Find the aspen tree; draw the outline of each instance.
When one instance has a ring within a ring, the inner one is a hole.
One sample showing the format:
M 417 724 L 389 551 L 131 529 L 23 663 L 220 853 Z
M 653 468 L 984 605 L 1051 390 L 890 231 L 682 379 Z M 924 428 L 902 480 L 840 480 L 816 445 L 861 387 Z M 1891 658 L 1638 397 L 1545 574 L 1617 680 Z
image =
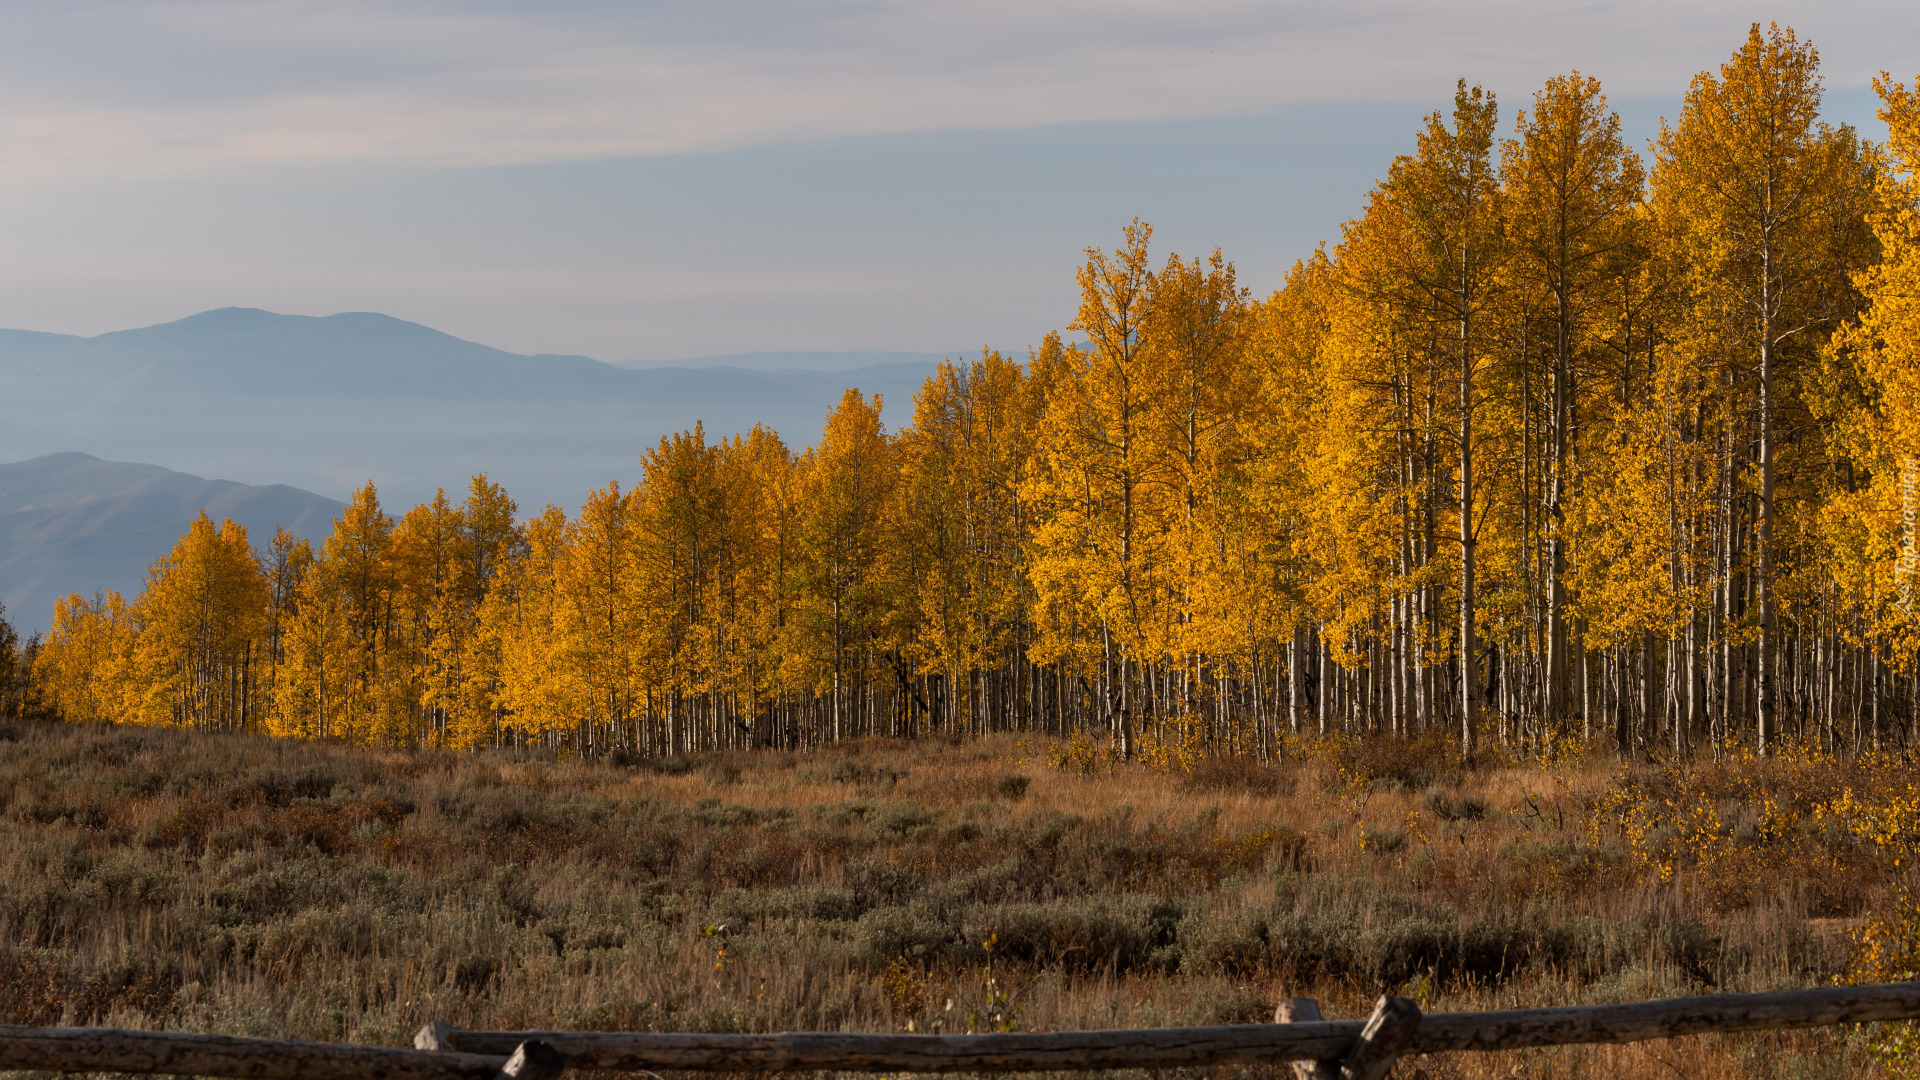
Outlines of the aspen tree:
M 784 653 L 797 618 L 798 590 L 795 586 L 799 557 L 799 494 L 796 458 L 774 430 L 758 424 L 742 439 L 736 439 L 728 458 L 730 479 L 735 491 L 734 542 L 741 550 L 729 591 L 736 616 L 730 620 L 731 649 L 742 661 L 741 687 L 752 709 L 766 711 L 750 725 L 754 737 L 771 745 L 784 738 L 791 748 L 800 734 L 792 713 L 795 684 Z
M 896 609 L 901 665 L 895 676 L 908 703 L 925 713 L 944 703 L 950 722 L 967 723 L 976 716 L 976 701 L 997 700 L 1016 713 L 1028 598 L 1023 561 L 1027 523 L 1016 492 L 1040 404 L 1019 365 L 990 349 L 964 368 L 944 361 L 917 396 L 914 424 L 899 437 L 902 478 L 896 535 L 901 561 L 898 577 L 905 587 Z M 946 690 L 929 700 L 908 677 L 909 673 L 942 678 Z
M 1421 436 L 1417 426 L 1437 410 L 1425 407 L 1445 391 L 1434 376 L 1450 364 L 1443 335 L 1438 335 L 1400 257 L 1421 243 L 1403 203 L 1376 198 L 1364 218 L 1349 225 L 1340 251 L 1340 285 L 1324 298 L 1318 314 L 1327 324 L 1316 351 L 1314 435 L 1301 443 L 1305 482 L 1314 495 L 1297 509 L 1311 576 L 1303 589 L 1315 615 L 1321 654 L 1332 666 L 1323 672 L 1323 690 L 1336 691 L 1341 678 L 1370 674 L 1367 658 L 1406 583 L 1395 579 L 1413 568 L 1404 564 L 1401 536 L 1415 492 L 1401 466 Z M 1342 695 L 1346 723 L 1372 723 L 1377 717 L 1370 694 Z M 1322 723 L 1340 720 L 1323 710 Z
M 137 713 L 145 722 L 214 730 L 238 730 L 251 726 L 256 650 L 267 611 L 267 583 L 243 527 L 229 520 L 216 527 L 203 510 L 170 552 L 153 564 L 136 605 L 140 627 L 136 658 L 143 686 Z
M 1888 126 L 1888 138 L 1876 180 L 1876 204 L 1868 218 L 1881 259 L 1855 273 L 1853 279 L 1865 303 L 1857 322 L 1838 331 L 1830 366 L 1857 375 L 1864 393 L 1828 393 L 1823 415 L 1847 457 L 1872 475 L 1857 493 L 1839 490 L 1823 537 L 1846 563 L 1844 594 L 1862 600 L 1875 635 L 1912 668 L 1920 643 L 1920 485 L 1920 79 L 1911 87 L 1882 72 L 1873 83 L 1883 103 L 1877 115 Z
M 573 749 L 586 757 L 611 748 L 610 740 L 621 736 L 640 715 L 646 689 L 642 659 L 645 611 L 642 605 L 633 526 L 636 500 L 613 483 L 592 493 L 576 518 L 566 526 L 564 553 L 556 565 L 554 630 L 560 648 L 560 671 L 574 720 Z
M 1076 541 L 1054 526 L 1057 511 L 1073 495 L 1070 475 L 1052 468 L 1053 457 L 1046 453 L 1048 416 L 1054 408 L 1069 409 L 1068 400 L 1078 392 L 1079 349 L 1068 349 L 1058 332 L 1048 332 L 1027 363 L 1026 406 L 1035 420 L 1030 450 L 1020 468 L 1017 494 L 1026 528 L 1022 554 L 1027 590 L 1026 620 L 1033 634 L 1027 646 L 1028 660 L 1044 669 L 1051 693 L 1048 708 L 1054 730 L 1064 732 L 1079 714 L 1081 702 L 1104 697 L 1096 693 L 1102 662 L 1099 637 L 1087 629 L 1091 615 L 1067 586 L 1067 556 Z M 1111 723 L 1103 710 L 1100 722 Z
M 43 706 L 59 717 L 75 723 L 114 723 L 130 717 L 140 689 L 134 654 L 139 637 L 130 607 L 117 590 L 88 599 L 76 593 L 57 600 L 50 629 L 34 661 L 32 676 Z
M 461 616 L 459 683 L 453 690 L 452 717 L 448 738 L 455 747 L 471 748 L 498 742 L 503 734 L 498 700 L 502 661 L 499 636 L 486 632 L 485 612 L 496 590 L 512 580 L 518 562 L 527 555 L 527 540 L 514 518 L 518 506 L 500 485 L 491 482 L 483 472 L 470 480 L 468 493 L 459 510 L 460 556 L 463 562 L 457 581 L 468 590 L 458 609 Z
M 909 590 L 895 606 L 895 624 L 889 636 L 896 655 L 895 676 L 931 726 L 961 727 L 972 721 L 972 697 L 962 691 L 981 664 L 981 637 L 969 572 L 965 416 L 963 377 L 949 360 L 942 362 L 916 395 L 914 423 L 898 439 L 903 481 L 898 503 L 901 568 Z M 932 677 L 923 694 L 911 679 Z
M 1840 345 L 1860 352 L 1866 375 L 1878 388 L 1889 451 L 1896 458 L 1920 459 L 1920 78 L 1913 87 L 1894 81 L 1883 71 L 1874 82 L 1883 103 L 1879 115 L 1890 131 L 1886 149 L 1890 161 L 1878 174 L 1878 204 L 1869 220 L 1881 251 L 1878 263 L 1856 272 L 1854 279 L 1866 303 L 1857 325 L 1849 328 Z
M 819 443 L 803 455 L 798 466 L 797 576 L 800 599 L 795 626 L 804 658 L 809 661 L 814 687 L 828 695 L 828 737 L 837 740 L 857 733 L 854 724 L 867 718 L 858 714 L 854 689 L 864 677 L 884 618 L 884 602 L 890 591 L 886 578 L 889 508 L 898 474 L 892 447 L 880 419 L 881 400 L 877 394 L 870 400 L 850 388 L 827 420 Z
M 1564 528 L 1571 477 L 1574 426 L 1581 411 L 1580 392 L 1600 364 L 1595 350 L 1604 347 L 1601 327 L 1620 278 L 1634 274 L 1640 257 L 1638 208 L 1645 182 L 1639 160 L 1623 143 L 1619 117 L 1607 111 L 1599 81 L 1576 73 L 1551 79 L 1534 97 L 1534 109 L 1517 113 L 1516 138 L 1503 144 L 1501 170 L 1512 225 L 1513 263 L 1509 272 L 1520 290 L 1545 293 L 1551 330 L 1546 345 L 1547 418 L 1542 511 L 1546 515 L 1545 596 L 1546 617 L 1545 712 L 1555 722 L 1566 712 L 1568 634 L 1565 623 L 1568 534 Z
M 732 530 L 729 500 L 723 474 L 725 447 L 707 445 L 703 426 L 665 438 L 642 458 L 643 480 L 635 495 L 634 535 L 638 597 L 644 608 L 647 661 L 653 672 L 648 682 L 666 701 L 669 753 L 694 748 L 685 728 L 688 699 L 713 690 L 723 654 L 724 631 L 717 623 L 721 582 L 732 573 L 727 563 L 727 540 Z
M 461 516 L 440 489 L 431 502 L 418 505 L 402 517 L 394 529 L 393 558 L 399 610 L 397 619 L 405 648 L 413 664 L 412 680 L 418 688 L 419 740 L 443 744 L 450 742 L 465 680 L 462 664 L 466 650 L 474 585 L 465 579 L 473 563 L 465 550 L 466 539 Z
M 281 737 L 314 738 L 341 737 L 341 705 L 346 696 L 345 677 L 346 630 L 340 597 L 322 578 L 322 563 L 317 557 L 310 572 L 301 577 L 283 625 L 283 659 L 275 678 L 272 733 Z
M 1290 732 L 1298 736 L 1317 714 L 1316 704 L 1322 693 L 1317 671 L 1310 666 L 1312 614 L 1306 603 L 1308 589 L 1317 578 L 1317 541 L 1308 526 L 1319 500 L 1310 465 L 1318 434 L 1328 429 L 1326 376 L 1323 355 L 1330 332 L 1331 310 L 1339 294 L 1335 268 L 1323 249 L 1292 267 L 1282 288 L 1257 307 L 1252 317 L 1250 357 L 1260 384 L 1261 421 L 1252 425 L 1251 495 L 1270 538 L 1263 552 L 1262 593 L 1274 607 L 1274 616 L 1286 633 L 1286 704 Z
M 393 520 L 383 512 L 372 482 L 357 490 L 338 518 L 311 573 L 306 575 L 295 601 L 297 613 L 288 636 L 288 673 L 277 683 L 278 712 L 289 733 L 359 742 L 398 741 L 404 736 L 404 717 L 411 715 L 411 700 L 404 692 L 405 666 L 388 652 L 395 643 L 394 608 Z
M 762 427 L 744 437 L 737 435 L 717 445 L 716 482 L 720 507 L 717 558 L 711 580 L 704 635 L 710 684 L 709 709 L 715 710 L 710 726 L 724 734 L 725 745 L 765 745 L 772 739 L 771 725 L 761 721 L 761 705 L 769 696 L 762 671 L 761 638 L 754 625 L 760 620 L 777 618 L 779 588 L 764 532 L 767 496 L 760 488 L 759 458 L 767 452 L 756 444 L 778 439 Z M 776 447 L 775 456 L 785 459 L 784 447 Z
M 1474 474 L 1475 418 L 1480 402 L 1474 379 L 1487 360 L 1489 327 L 1485 325 L 1507 251 L 1501 197 L 1491 155 L 1498 106 L 1493 95 L 1461 81 L 1456 91 L 1451 129 L 1442 113 L 1431 114 L 1417 140 L 1416 154 L 1396 159 L 1370 199 L 1369 214 L 1394 218 L 1401 243 L 1391 247 L 1376 245 L 1372 252 L 1382 265 L 1374 274 L 1370 301 L 1394 307 L 1423 322 L 1433 336 L 1429 347 L 1449 357 L 1452 370 L 1454 504 L 1459 558 L 1457 586 L 1462 756 L 1472 758 L 1478 703 L 1478 637 L 1475 624 L 1478 529 L 1475 518 L 1476 502 L 1482 495 Z
M 1220 579 L 1241 568 L 1239 545 L 1232 535 L 1240 507 L 1239 495 L 1247 453 L 1242 427 L 1254 387 L 1245 361 L 1247 292 L 1237 285 L 1233 267 L 1217 249 L 1205 263 L 1171 257 L 1155 279 L 1144 328 L 1155 407 L 1148 432 L 1157 455 L 1166 459 L 1171 498 L 1179 500 L 1170 513 L 1167 548 L 1178 620 L 1164 644 L 1164 662 L 1178 667 L 1187 694 L 1178 707 L 1188 715 L 1198 711 L 1193 697 L 1208 680 L 1202 657 L 1234 652 L 1237 635 L 1223 602 L 1238 592 Z
M 1843 192 L 1858 175 L 1848 166 L 1857 149 L 1849 131 L 1832 129 L 1817 120 L 1821 96 L 1817 52 L 1775 24 L 1764 34 L 1756 22 L 1742 46 L 1716 75 L 1705 71 L 1693 79 L 1679 122 L 1661 130 L 1653 179 L 1657 197 L 1675 221 L 1691 262 L 1695 317 L 1720 322 L 1714 333 L 1730 353 L 1723 358 L 1739 381 L 1752 380 L 1757 433 L 1752 582 L 1757 616 L 1755 655 L 1756 747 L 1769 754 L 1778 732 L 1775 530 L 1779 416 L 1793 407 L 1795 378 L 1817 332 L 1845 315 L 1853 302 L 1845 278 L 1850 252 L 1832 214 L 1847 204 Z
M 286 718 L 281 715 L 281 685 L 288 668 L 288 635 L 298 614 L 297 600 L 301 587 L 314 566 L 314 554 L 310 543 L 279 527 L 263 558 L 263 572 L 267 591 L 264 629 L 260 652 L 263 669 L 257 688 L 261 698 L 261 721 L 265 730 L 278 734 L 288 729 Z
M 563 734 L 584 705 L 578 699 L 576 682 L 571 680 L 563 633 L 561 581 L 570 552 L 566 513 L 550 504 L 524 527 L 525 553 L 505 563 L 490 588 L 480 611 L 478 636 L 487 651 L 498 658 L 498 685 L 488 701 L 502 728 L 498 736 L 521 744 L 554 733 Z
M 1152 658 L 1165 639 L 1164 569 L 1165 499 L 1176 480 L 1152 443 L 1155 388 L 1144 338 L 1154 280 L 1147 249 L 1152 228 L 1137 220 L 1125 230 L 1125 244 L 1112 254 L 1091 248 L 1079 273 L 1082 305 L 1071 328 L 1088 335 L 1090 352 L 1070 351 L 1052 388 L 1036 442 L 1036 467 L 1024 493 L 1042 519 L 1035 532 L 1034 580 L 1043 604 L 1060 612 L 1049 620 L 1097 630 L 1103 709 L 1124 756 L 1131 756 L 1135 732 L 1134 689 L 1139 664 Z

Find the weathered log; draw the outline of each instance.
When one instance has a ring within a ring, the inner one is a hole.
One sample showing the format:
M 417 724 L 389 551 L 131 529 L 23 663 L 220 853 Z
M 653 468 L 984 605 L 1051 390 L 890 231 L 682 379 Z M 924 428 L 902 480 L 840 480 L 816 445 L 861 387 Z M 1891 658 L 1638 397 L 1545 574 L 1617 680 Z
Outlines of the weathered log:
M 1340 1080 L 1384 1080 L 1422 1022 L 1422 1015 L 1416 1004 L 1410 1000 L 1383 994 L 1354 1045 L 1340 1067 Z
M 1274 1022 L 1280 1024 L 1320 1022 L 1324 1019 L 1317 1001 L 1311 998 L 1293 997 L 1282 1001 L 1275 1009 Z M 1297 1060 L 1292 1063 L 1295 1080 L 1339 1080 L 1340 1064 L 1339 1060 L 1325 1060 L 1321 1061 Z
M 1198 1066 L 1228 1062 L 1324 1061 L 1349 1057 L 1366 1024 L 1320 1021 L 1169 1029 L 954 1036 L 827 1034 L 739 1035 L 467 1032 L 437 1023 L 423 1030 L 418 1043 L 440 1048 L 415 1050 L 186 1033 L 0 1026 L 0 1069 L 182 1074 L 254 1080 L 496 1080 L 547 1080 L 558 1064 L 577 1069 L 746 1071 L 835 1070 L 900 1072 L 1031 1071 Z M 1920 1018 L 1920 982 L 1761 994 L 1717 995 L 1628 1004 L 1427 1015 L 1401 1044 L 1401 1053 L 1512 1049 L 1579 1043 L 1619 1043 L 1695 1034 Z M 520 1073 L 505 1073 L 507 1058 L 521 1057 Z M 557 1060 L 533 1044 L 547 1043 Z
M 1411 1041 L 1408 1053 L 1472 1050 L 1502 1050 L 1582 1043 L 1624 1043 L 1704 1033 L 1829 1026 L 1839 1024 L 1920 1018 L 1920 982 L 1836 987 L 1766 993 L 1705 995 L 1625 1004 L 1439 1014 L 1425 1016 Z
M 703 1071 L 760 1071 L 827 1070 L 892 1072 L 1051 1071 L 1137 1067 L 1144 1068 L 1343 1057 L 1363 1027 L 1359 1022 L 1309 1023 L 1020 1034 L 944 1035 L 789 1033 L 759 1035 L 637 1034 L 562 1032 L 482 1032 L 441 1028 L 433 1038 L 439 1045 L 469 1053 L 504 1054 L 523 1041 L 537 1039 L 554 1047 L 572 1069 L 634 1071 L 672 1069 Z M 429 1039 L 424 1029 L 416 1044 Z
M 1164 1068 L 1225 1063 L 1345 1060 L 1365 1025 L 1355 1020 L 1213 1027 L 953 1036 L 815 1033 L 736 1035 L 467 1031 L 441 1026 L 430 1041 L 455 1051 L 504 1055 L 529 1038 L 548 1042 L 576 1070 L 782 1071 L 819 1069 L 892 1072 L 1049 1071 L 1135 1067 Z M 1424 1015 L 1400 1053 L 1509 1049 L 1578 1043 L 1621 1043 L 1715 1031 L 1729 1032 L 1920 1018 L 1920 982 L 1755 994 L 1722 994 L 1630 1004 Z
M 497 1080 L 506 1056 L 444 1053 L 382 1047 L 203 1034 L 84 1028 L 44 1028 L 0 1026 L 0 1069 L 179 1074 L 257 1080 Z

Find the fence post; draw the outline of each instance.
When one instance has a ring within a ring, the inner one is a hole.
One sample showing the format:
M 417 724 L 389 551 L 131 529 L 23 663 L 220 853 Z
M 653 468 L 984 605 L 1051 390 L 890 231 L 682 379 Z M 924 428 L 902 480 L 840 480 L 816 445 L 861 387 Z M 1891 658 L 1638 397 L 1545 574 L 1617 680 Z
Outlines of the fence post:
M 1421 1012 L 1415 1003 L 1410 1000 L 1383 994 L 1357 1041 L 1340 1068 L 1340 1080 L 1384 1080 L 1421 1021 Z
M 566 1069 L 564 1058 L 550 1043 L 539 1040 L 524 1040 L 517 1044 L 495 1080 L 557 1080 Z M 414 1049 L 426 1051 L 458 1052 L 457 1037 L 461 1029 L 441 1020 L 432 1020 L 423 1026 L 414 1036 Z
M 528 1040 L 519 1045 L 503 1067 L 500 1076 L 502 1080 L 559 1080 L 566 1067 L 564 1059 L 549 1043 L 537 1040 Z
M 1301 1022 L 1321 1022 L 1324 1018 L 1315 998 L 1293 997 L 1282 1001 L 1276 1008 L 1273 1021 L 1278 1024 Z M 1301 1060 L 1292 1062 L 1295 1080 L 1339 1080 L 1341 1063 L 1336 1060 L 1310 1061 Z

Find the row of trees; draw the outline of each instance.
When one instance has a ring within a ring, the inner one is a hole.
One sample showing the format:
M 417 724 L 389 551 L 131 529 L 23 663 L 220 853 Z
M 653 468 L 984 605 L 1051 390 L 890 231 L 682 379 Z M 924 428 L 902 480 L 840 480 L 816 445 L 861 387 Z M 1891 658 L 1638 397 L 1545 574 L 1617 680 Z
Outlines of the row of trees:
M 1575 73 L 1547 82 L 1503 137 L 1495 96 L 1462 83 L 1450 114 L 1434 113 L 1333 247 L 1299 263 L 1271 297 L 1252 299 L 1222 257 L 1153 263 L 1144 223 L 1080 269 L 1079 348 L 1051 336 L 1021 364 L 990 350 L 927 381 L 908 429 L 885 432 L 877 401 L 849 390 L 815 445 L 797 455 L 768 429 L 711 443 L 697 425 L 646 454 L 638 486 L 597 490 L 574 517 L 552 507 L 529 520 L 483 475 L 457 507 L 443 496 L 392 520 L 370 486 L 357 493 L 319 552 L 282 533 L 257 553 L 242 528 L 199 520 L 135 599 L 69 597 L 32 662 L 41 702 L 61 715 L 469 747 L 517 739 L 658 754 L 708 747 L 991 728 L 1108 732 L 1123 753 L 1193 745 L 1265 753 L 1280 732 L 1449 727 L 1470 756 L 1479 737 L 1535 742 L 1606 731 L 1624 751 L 1802 740 L 1855 745 L 1911 733 L 1920 696 L 1910 572 L 1920 426 L 1920 93 L 1881 77 L 1885 147 L 1821 122 L 1817 54 L 1788 30 L 1755 26 L 1728 64 L 1698 76 L 1646 162 L 1626 144 L 1596 80 Z

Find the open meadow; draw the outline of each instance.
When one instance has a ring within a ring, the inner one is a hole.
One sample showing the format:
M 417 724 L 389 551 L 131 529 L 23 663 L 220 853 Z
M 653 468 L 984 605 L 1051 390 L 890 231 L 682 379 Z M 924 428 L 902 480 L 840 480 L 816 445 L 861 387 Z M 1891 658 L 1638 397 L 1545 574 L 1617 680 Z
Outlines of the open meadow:
M 1828 52 L 1780 21 L 1708 28 L 1702 5 L 1397 8 L 1355 20 L 1284 5 L 762 5 L 693 33 L 707 5 L 506 3 L 440 21 L 397 5 L 260 5 L 257 17 L 122 4 L 59 32 L 86 52 L 17 44 L 15 235 L 112 237 L 125 251 L 19 247 L 15 307 L 95 336 L 0 329 L 0 445 L 32 456 L 0 472 L 0 617 L 0 1025 L 124 1027 L 402 1046 L 429 1020 L 486 1030 L 987 1033 L 1266 1023 L 1295 996 L 1351 1021 L 1392 993 L 1436 1013 L 1896 982 L 1798 1019 L 1920 1014 L 1920 76 L 1920 21 L 1804 11 Z M 1920 1079 L 1920 1021 L 1391 1060 L 1401 1078 Z M 1464 1036 L 1387 1001 L 1376 1025 L 1277 1032 L 1296 1053 L 1344 1053 L 1350 1078 L 1402 1049 L 1521 1044 L 1518 1028 Z M 511 353 L 368 310 L 322 317 L 230 307 L 144 329 L 94 332 L 202 294 L 223 303 L 403 305 L 515 346 Z M 211 1058 L 56 1055 L 118 1035 L 11 1032 L 1 1062 L 264 1072 Z M 518 1037 L 473 1060 L 320 1048 L 370 1080 L 412 1066 L 487 1080 Z M 904 1037 L 887 1063 L 1037 1067 L 1064 1058 L 975 1056 Z M 514 1071 L 689 1059 L 588 1056 L 523 1044 Z M 1127 1076 L 1126 1080 L 1288 1080 L 1286 1062 Z M 46 97 L 103 62 L 126 103 Z M 699 1058 L 699 1062 L 874 1065 L 879 1056 Z M 297 81 L 244 103 L 238 85 L 279 72 Z
M 725 1031 L 845 1030 L 962 1032 L 1265 1021 L 1283 996 L 1317 996 L 1332 1017 L 1362 1016 L 1386 988 L 1436 1010 L 1631 1000 L 1693 992 L 1787 988 L 1899 974 L 1908 938 L 1897 913 L 1914 802 L 1898 760 L 1737 759 L 1680 772 L 1596 756 L 1557 764 L 1495 759 L 1463 776 L 1443 744 L 1398 740 L 1293 743 L 1283 760 L 1207 759 L 1169 770 L 1114 762 L 1088 741 L 857 741 L 806 753 L 761 751 L 587 763 L 511 752 L 394 751 L 165 730 L 12 722 L 0 737 L 0 1023 L 108 1025 L 395 1043 L 434 1017 L 467 1027 Z M 1872 1047 L 1889 1033 L 1864 1028 L 1410 1061 L 1398 1076 L 1814 1077 L 1879 1075 Z

